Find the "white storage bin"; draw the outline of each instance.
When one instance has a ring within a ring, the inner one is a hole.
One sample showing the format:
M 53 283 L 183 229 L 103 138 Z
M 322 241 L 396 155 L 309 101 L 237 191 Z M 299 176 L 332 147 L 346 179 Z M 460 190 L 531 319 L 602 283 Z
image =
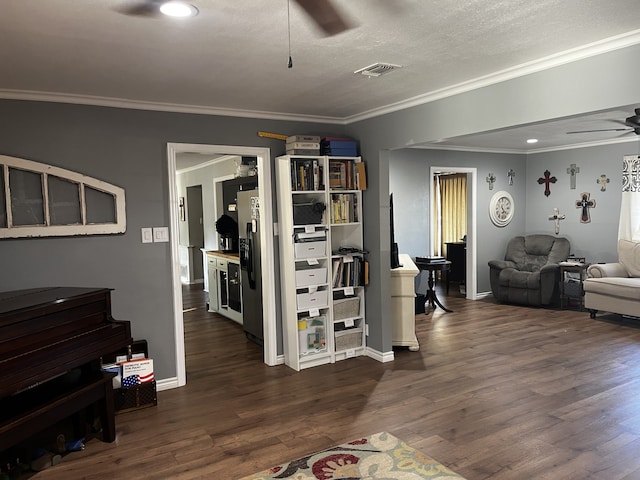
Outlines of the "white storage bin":
M 302 242 L 294 244 L 294 254 L 296 259 L 303 259 L 323 257 L 326 256 L 326 241 L 321 241 L 319 242 Z
M 296 287 L 302 287 L 325 284 L 327 281 L 327 268 L 312 268 L 314 269 L 296 270 Z
M 322 308 L 327 306 L 328 300 L 328 294 L 327 290 L 319 290 L 315 292 L 301 293 L 296 295 L 297 309 L 300 310 L 304 310 L 316 308 Z

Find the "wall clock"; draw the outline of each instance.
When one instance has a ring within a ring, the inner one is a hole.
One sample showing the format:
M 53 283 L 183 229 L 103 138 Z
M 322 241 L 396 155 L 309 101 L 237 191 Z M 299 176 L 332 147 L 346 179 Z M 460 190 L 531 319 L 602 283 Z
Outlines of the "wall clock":
M 495 193 L 491 199 L 489 207 L 489 215 L 492 222 L 499 227 L 504 227 L 510 223 L 514 214 L 514 202 L 511 194 L 505 191 L 500 191 Z

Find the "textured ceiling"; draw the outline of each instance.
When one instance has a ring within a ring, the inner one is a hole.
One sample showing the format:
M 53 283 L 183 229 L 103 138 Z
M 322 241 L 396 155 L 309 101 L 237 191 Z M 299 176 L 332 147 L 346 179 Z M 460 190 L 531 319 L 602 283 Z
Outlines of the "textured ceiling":
M 192 19 L 148 18 L 121 14 L 121 8 L 133 3 L 126 0 L 3 0 L 0 18 L 0 98 L 31 98 L 101 104 L 117 103 L 189 111 L 241 111 L 346 121 L 369 113 L 619 35 L 640 35 L 640 1 L 628 0 L 476 0 L 334 0 L 334 4 L 353 23 L 353 28 L 336 36 L 324 37 L 295 2 L 290 5 L 292 69 L 288 69 L 287 0 L 192 0 L 201 13 Z M 390 62 L 404 67 L 374 80 L 352 72 L 376 62 Z

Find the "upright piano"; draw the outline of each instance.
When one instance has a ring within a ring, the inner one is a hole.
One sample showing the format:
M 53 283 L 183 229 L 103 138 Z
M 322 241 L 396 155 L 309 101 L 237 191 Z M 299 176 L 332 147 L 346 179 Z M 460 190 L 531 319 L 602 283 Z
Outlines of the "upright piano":
M 90 406 L 98 407 L 102 430 L 102 439 L 107 442 L 115 441 L 115 419 L 112 380 L 113 374 L 101 371 L 100 357 L 126 348 L 132 343 L 130 321 L 115 321 L 111 315 L 111 290 L 106 288 L 51 287 L 4 292 L 0 292 L 0 452 L 16 445 L 46 428 Z

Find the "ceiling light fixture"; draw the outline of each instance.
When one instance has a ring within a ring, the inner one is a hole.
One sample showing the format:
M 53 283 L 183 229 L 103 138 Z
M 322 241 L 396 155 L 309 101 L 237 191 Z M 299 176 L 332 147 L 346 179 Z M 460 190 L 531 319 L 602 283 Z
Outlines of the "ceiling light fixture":
M 160 7 L 160 11 L 165 15 L 175 17 L 192 17 L 198 15 L 198 9 L 194 6 L 185 2 L 177 1 L 168 1 L 170 2 L 163 3 Z
M 531 138 L 526 140 L 526 142 L 529 144 L 534 144 L 538 142 L 538 139 L 534 138 Z

